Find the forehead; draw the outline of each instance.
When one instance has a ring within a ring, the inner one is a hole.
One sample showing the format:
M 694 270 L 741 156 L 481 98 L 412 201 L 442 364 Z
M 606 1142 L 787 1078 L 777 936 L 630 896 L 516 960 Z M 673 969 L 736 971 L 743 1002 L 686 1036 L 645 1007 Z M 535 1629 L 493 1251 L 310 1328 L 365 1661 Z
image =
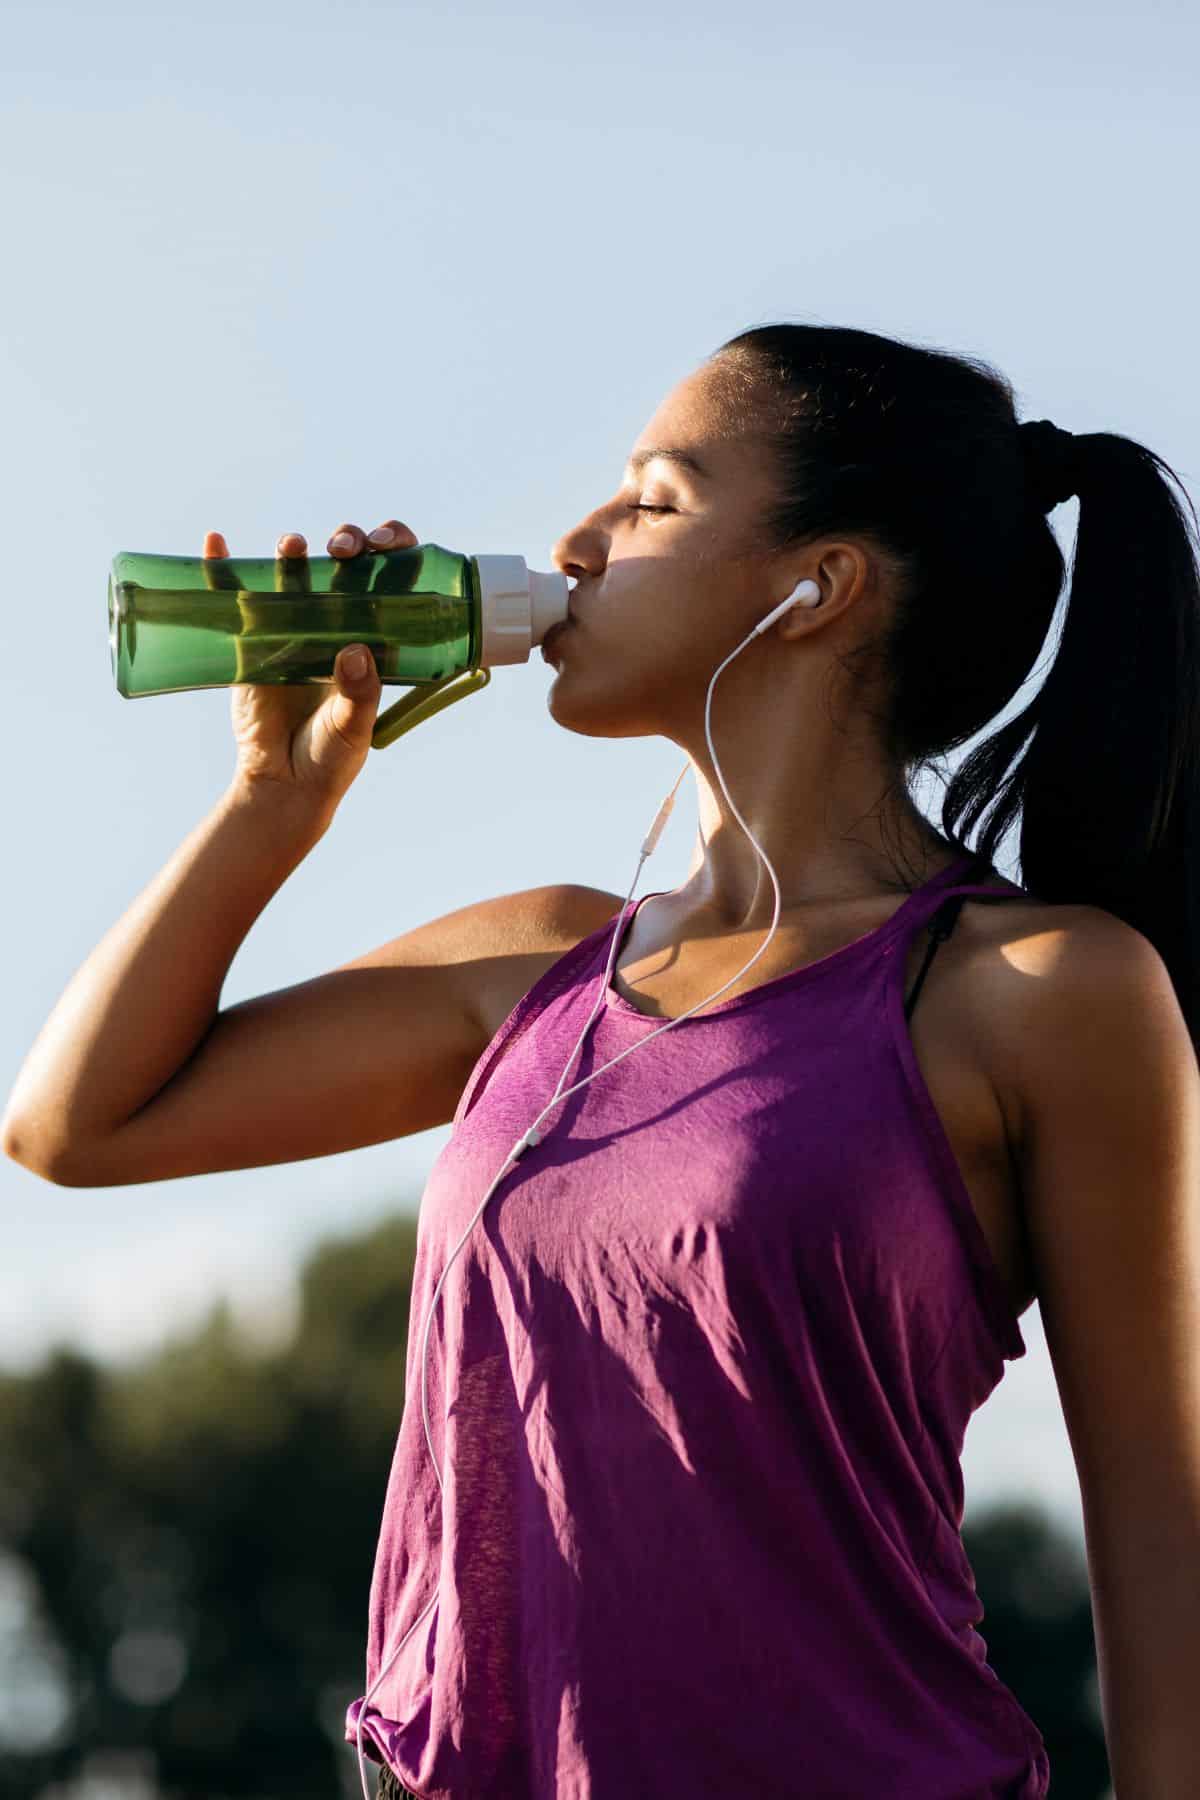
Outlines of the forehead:
M 702 367 L 684 378 L 664 396 L 639 440 L 646 443 L 673 441 L 674 434 L 698 438 L 712 436 L 718 423 L 718 385 Z
M 670 390 L 640 433 L 630 453 L 626 467 L 628 473 L 679 473 L 698 485 L 731 474 L 746 462 L 750 452 L 743 428 L 745 422 L 739 411 L 730 409 L 728 389 L 715 372 L 703 366 Z M 652 459 L 656 453 L 664 460 L 656 464 Z

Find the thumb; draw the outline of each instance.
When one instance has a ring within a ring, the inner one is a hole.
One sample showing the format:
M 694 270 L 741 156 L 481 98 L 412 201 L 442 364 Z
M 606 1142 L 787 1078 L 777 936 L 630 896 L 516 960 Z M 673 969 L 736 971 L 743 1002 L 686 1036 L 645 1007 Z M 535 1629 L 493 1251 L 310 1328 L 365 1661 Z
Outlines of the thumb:
M 352 739 L 370 735 L 381 689 L 381 685 L 370 650 L 362 644 L 353 644 L 342 648 L 335 662 L 335 677 L 337 692 L 333 709 L 335 725 L 339 732 Z
M 364 645 L 360 643 L 344 646 L 337 658 L 337 673 L 340 686 L 357 694 L 374 682 L 375 669 L 371 651 Z

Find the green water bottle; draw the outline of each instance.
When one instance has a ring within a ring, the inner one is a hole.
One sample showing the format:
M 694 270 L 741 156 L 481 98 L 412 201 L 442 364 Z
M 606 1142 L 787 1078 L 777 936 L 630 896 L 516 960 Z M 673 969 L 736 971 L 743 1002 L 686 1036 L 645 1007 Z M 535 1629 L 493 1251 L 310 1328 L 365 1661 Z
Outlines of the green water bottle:
M 568 618 L 568 583 L 561 573 L 530 570 L 519 555 L 461 555 L 433 543 L 347 558 L 195 557 L 123 552 L 114 556 L 108 586 L 109 643 L 117 691 L 127 699 L 244 683 L 285 685 L 332 682 L 337 652 L 348 643 L 361 641 L 370 648 L 383 685 L 408 685 L 414 690 L 376 718 L 371 745 L 380 749 L 433 713 L 488 684 L 493 666 L 525 662 L 552 627 Z

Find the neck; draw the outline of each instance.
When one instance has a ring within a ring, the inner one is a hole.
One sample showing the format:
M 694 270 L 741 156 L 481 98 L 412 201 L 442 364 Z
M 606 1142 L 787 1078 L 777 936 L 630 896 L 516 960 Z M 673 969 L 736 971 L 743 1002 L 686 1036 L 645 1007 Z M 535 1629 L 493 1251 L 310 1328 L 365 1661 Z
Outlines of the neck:
M 961 855 L 915 807 L 900 776 L 890 769 L 870 740 L 831 734 L 817 741 L 796 730 L 789 755 L 764 721 L 756 736 L 719 734 L 714 698 L 712 732 L 725 782 L 738 810 L 772 864 L 780 888 L 780 912 L 813 904 L 909 892 L 952 864 Z M 775 890 L 767 869 L 725 797 L 701 727 L 700 742 L 688 748 L 700 803 L 697 836 L 681 898 L 690 909 L 703 910 L 721 930 L 768 926 L 775 908 Z

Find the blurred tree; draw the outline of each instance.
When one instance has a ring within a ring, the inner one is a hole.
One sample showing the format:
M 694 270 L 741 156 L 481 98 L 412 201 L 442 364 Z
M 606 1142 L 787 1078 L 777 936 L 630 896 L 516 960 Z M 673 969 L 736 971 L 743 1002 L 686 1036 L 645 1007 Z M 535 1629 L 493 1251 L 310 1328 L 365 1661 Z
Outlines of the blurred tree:
M 325 1800 L 358 1792 L 353 1751 L 341 1741 L 344 1708 L 362 1689 L 367 1596 L 391 1450 L 402 1410 L 416 1219 L 406 1213 L 360 1236 L 324 1243 L 303 1266 L 297 1329 L 286 1347 L 266 1354 L 243 1343 L 223 1305 L 201 1327 L 135 1364 L 108 1370 L 61 1348 L 31 1375 L 0 1377 L 0 1792 L 14 1800 L 60 1800 L 92 1790 L 146 1800 Z M 1044 1732 L 1057 1800 L 1103 1800 L 1109 1779 L 1098 1714 L 1087 1572 L 1075 1547 L 1034 1509 L 1003 1507 L 963 1529 L 987 1613 L 982 1625 L 990 1660 Z
M 75 1778 L 96 1750 L 152 1750 L 156 1791 L 185 1800 L 250 1797 L 328 1800 L 342 1789 L 351 1753 L 340 1740 L 344 1708 L 362 1688 L 367 1596 L 388 1466 L 401 1410 L 416 1220 L 403 1215 L 356 1239 L 321 1246 L 304 1265 L 298 1330 L 285 1350 L 263 1356 L 241 1345 L 226 1307 L 216 1308 L 204 1328 L 131 1367 L 104 1372 L 71 1350 L 58 1350 L 32 1376 L 0 1378 L 0 1550 L 7 1552 L 7 1579 L 0 1577 L 0 1670 L 23 1671 L 0 1704 L 0 1792 L 24 1800 Z

